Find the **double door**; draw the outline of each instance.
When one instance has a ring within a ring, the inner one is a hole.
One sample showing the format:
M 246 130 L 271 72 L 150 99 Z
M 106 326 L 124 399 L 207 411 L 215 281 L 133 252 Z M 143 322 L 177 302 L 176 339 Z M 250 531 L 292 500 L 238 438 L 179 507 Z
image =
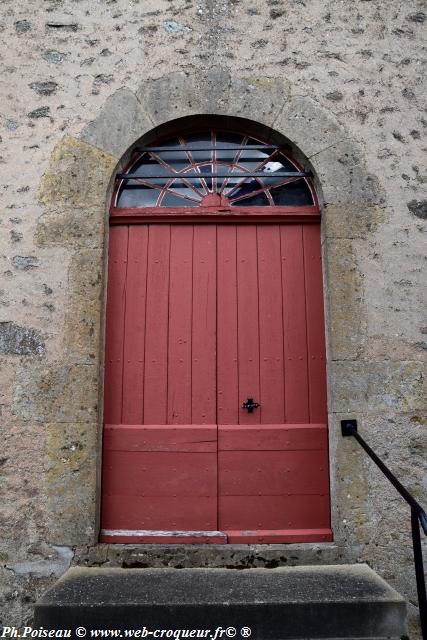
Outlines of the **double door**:
M 331 540 L 329 494 L 322 277 L 319 228 L 318 224 L 163 224 L 112 225 L 110 234 L 106 332 L 104 429 L 101 540 L 111 542 L 292 542 Z

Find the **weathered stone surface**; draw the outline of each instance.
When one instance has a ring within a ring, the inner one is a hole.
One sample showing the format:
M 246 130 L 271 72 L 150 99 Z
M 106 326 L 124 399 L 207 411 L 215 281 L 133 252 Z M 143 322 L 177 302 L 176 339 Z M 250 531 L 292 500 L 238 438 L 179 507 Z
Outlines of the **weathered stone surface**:
M 326 260 L 326 280 L 328 293 L 326 310 L 329 339 L 329 352 L 332 360 L 345 360 L 358 358 L 363 351 L 366 334 L 366 316 L 367 312 L 364 299 L 363 278 L 357 260 L 357 245 L 353 240 L 341 239 L 328 239 L 324 246 L 324 256 Z M 335 385 L 331 384 L 330 399 L 335 395 Z
M 129 147 L 147 131 L 154 127 L 133 92 L 123 87 L 109 97 L 95 120 L 85 127 L 81 135 L 82 140 L 118 158 L 122 156 Z
M 28 365 L 20 365 L 16 371 L 16 382 L 12 409 L 13 415 L 25 421 L 29 420 L 59 422 L 92 422 L 97 418 L 98 404 L 98 386 L 99 382 L 97 368 L 92 365 L 58 362 L 32 363 L 31 369 Z
M 69 297 L 66 304 L 65 316 L 64 345 L 69 358 L 73 361 L 84 362 L 98 366 L 99 360 L 99 353 L 100 333 L 102 325 L 102 273 L 100 267 L 102 256 L 102 248 L 96 249 L 83 249 L 73 256 L 69 270 Z
M 65 205 L 61 207 L 47 208 L 43 214 L 38 218 L 35 234 L 35 242 L 40 247 L 72 247 L 76 249 L 84 247 L 97 247 L 102 246 L 104 235 L 106 214 L 106 207 L 69 207 Z
M 282 111 L 273 124 L 274 128 L 278 129 L 296 145 L 306 157 L 310 159 L 315 155 L 338 143 L 346 137 L 346 131 L 334 115 L 326 108 L 322 106 L 311 97 L 307 95 L 297 95 L 288 100 L 284 101 Z M 329 163 L 335 166 L 336 158 L 332 156 Z M 325 171 L 329 171 L 328 164 L 322 162 Z
M 174 71 L 158 79 L 143 83 L 138 89 L 136 95 L 144 110 L 153 122 L 154 126 L 170 120 L 200 112 L 201 108 L 201 99 L 193 82 L 193 78 L 188 72 L 181 71 Z
M 11 322 L 0 322 L 0 353 L 8 355 L 39 355 L 43 354 L 45 350 L 45 346 L 42 338 L 38 331 L 30 328 L 22 327 Z
M 402 362 L 390 360 L 385 360 L 380 362 L 364 361 L 332 362 L 329 366 L 333 391 L 332 396 L 332 411 L 339 412 L 393 411 L 413 411 L 422 410 L 425 405 L 425 368 L 422 362 Z
M 214 67 L 207 73 L 196 74 L 180 71 L 171 73 L 164 77 L 141 84 L 136 95 L 155 124 L 161 124 L 180 117 L 195 115 L 199 113 L 232 115 L 238 117 L 244 117 L 271 126 L 277 118 L 290 94 L 290 84 L 284 79 L 254 75 L 249 77 L 235 78 L 231 76 L 229 69 L 221 67 Z
M 56 423 L 49 423 L 45 425 L 46 433 L 46 450 L 44 479 L 46 495 L 46 504 L 48 527 L 48 540 L 51 544 L 72 546 L 93 543 L 96 531 L 97 511 L 97 466 L 94 462 L 94 457 L 99 441 L 97 423 L 74 423 L 70 424 Z
M 14 256 L 12 259 L 12 263 L 14 267 L 18 270 L 27 271 L 38 267 L 39 263 L 39 259 L 35 256 Z
M 381 637 L 398 638 L 406 631 L 406 609 L 404 599 L 366 565 L 280 568 L 274 570 L 256 569 L 242 571 L 214 569 L 184 569 L 180 571 L 152 569 L 137 570 L 71 568 L 42 599 L 36 606 L 35 624 L 54 630 L 60 623 L 69 628 L 82 623 L 91 630 L 101 624 L 119 629 L 138 628 L 142 617 L 148 629 L 167 628 L 227 628 L 242 628 L 245 624 L 259 640 L 336 637 L 377 639 Z
M 8 569 L 18 576 L 26 576 L 47 577 L 52 576 L 59 577 L 69 568 L 73 555 L 72 550 L 66 547 L 52 546 L 50 550 L 54 551 L 49 559 L 37 560 L 31 560 L 15 563 L 10 565 L 6 565 Z
M 110 154 L 105 153 L 82 141 L 66 136 L 57 145 L 53 151 L 49 170 L 44 174 L 38 194 L 40 202 L 53 208 L 61 204 L 78 207 L 87 206 L 99 206 L 104 203 L 109 182 L 114 168 L 117 162 L 116 158 Z
M 364 155 L 362 149 L 352 142 L 345 140 L 319 151 L 310 157 L 310 161 L 322 186 L 323 200 L 328 204 L 353 203 L 357 206 L 361 203 L 381 204 L 385 202 L 377 177 L 368 174 L 364 164 Z
M 380 228 L 379 227 L 390 219 L 391 215 L 390 209 L 383 207 L 365 205 L 363 206 L 329 204 L 331 205 L 325 205 L 323 213 L 323 228 L 325 237 L 337 239 L 366 239 Z
M 423 219 L 427 219 L 427 200 L 417 201 L 412 199 L 407 205 L 409 210 L 417 217 Z

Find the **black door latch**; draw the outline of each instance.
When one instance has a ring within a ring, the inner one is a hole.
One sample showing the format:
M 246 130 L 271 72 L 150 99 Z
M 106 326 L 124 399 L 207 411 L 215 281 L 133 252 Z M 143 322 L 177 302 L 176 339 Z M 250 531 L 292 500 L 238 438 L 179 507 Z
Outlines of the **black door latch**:
M 259 403 L 255 402 L 254 402 L 253 398 L 248 398 L 248 400 L 242 404 L 242 408 L 247 409 L 248 411 L 248 413 L 252 413 L 254 409 L 259 407 L 260 406 Z

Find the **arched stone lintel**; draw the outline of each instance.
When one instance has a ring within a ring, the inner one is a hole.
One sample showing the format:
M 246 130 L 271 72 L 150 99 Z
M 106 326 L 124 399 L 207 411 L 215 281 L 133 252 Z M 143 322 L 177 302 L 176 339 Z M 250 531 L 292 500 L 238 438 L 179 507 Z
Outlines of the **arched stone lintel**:
M 349 134 L 330 111 L 308 96 L 302 95 L 293 95 L 290 83 L 285 78 L 254 77 L 233 78 L 228 70 L 220 67 L 215 67 L 201 75 L 190 74 L 183 71 L 175 71 L 153 80 L 147 80 L 133 93 L 130 89 L 122 88 L 109 97 L 95 120 L 82 131 L 81 140 L 119 159 L 136 141 L 155 128 L 177 119 L 205 114 L 242 118 L 261 124 L 285 136 L 298 151 L 306 166 L 312 168 L 316 176 L 319 193 L 323 194 L 323 202 L 336 204 L 362 202 L 379 205 L 383 202 L 376 178 L 368 174 L 365 165 L 363 148 Z

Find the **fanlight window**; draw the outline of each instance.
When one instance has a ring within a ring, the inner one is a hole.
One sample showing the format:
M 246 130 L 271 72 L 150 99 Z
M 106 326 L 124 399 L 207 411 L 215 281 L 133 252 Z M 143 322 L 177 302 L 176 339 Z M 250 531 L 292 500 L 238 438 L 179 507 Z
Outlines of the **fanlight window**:
M 118 187 L 114 206 L 121 208 L 164 207 L 197 207 L 221 204 L 227 206 L 312 206 L 314 202 L 314 192 L 309 173 L 301 170 L 287 154 L 284 148 L 244 134 L 216 131 L 176 137 L 155 145 L 137 150 L 126 173 L 117 175 Z

